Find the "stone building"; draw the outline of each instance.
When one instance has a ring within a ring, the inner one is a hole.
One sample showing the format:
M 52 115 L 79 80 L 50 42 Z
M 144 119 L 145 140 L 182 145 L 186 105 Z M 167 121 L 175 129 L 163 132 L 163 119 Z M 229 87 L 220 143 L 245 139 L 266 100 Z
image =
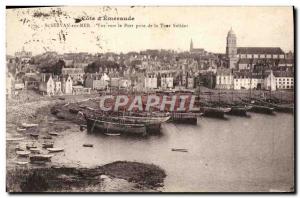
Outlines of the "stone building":
M 226 42 L 226 57 L 228 58 L 229 66 L 230 69 L 236 69 L 237 59 L 237 41 L 236 36 L 232 29 L 233 28 L 231 28 L 227 35 Z

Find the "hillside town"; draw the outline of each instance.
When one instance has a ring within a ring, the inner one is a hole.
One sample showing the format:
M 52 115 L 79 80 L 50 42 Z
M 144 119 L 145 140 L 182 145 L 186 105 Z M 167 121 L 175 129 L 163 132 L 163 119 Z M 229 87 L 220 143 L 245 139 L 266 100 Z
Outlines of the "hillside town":
M 37 55 L 32 55 L 32 52 L 26 51 L 23 47 L 22 51 L 16 52 L 14 56 L 6 55 L 7 66 L 6 93 L 8 98 L 12 98 L 24 90 L 33 90 L 43 96 L 64 95 L 75 95 L 95 93 L 100 91 L 123 90 L 135 92 L 143 92 L 165 90 L 195 90 L 201 86 L 211 89 L 240 90 L 294 90 L 294 56 L 293 52 L 285 52 L 279 47 L 270 47 L 266 46 L 256 47 L 239 47 L 237 44 L 238 37 L 231 28 L 225 40 L 226 42 L 226 49 L 224 54 L 208 52 L 203 48 L 195 48 L 192 40 L 190 40 L 189 51 L 181 52 L 177 52 L 173 50 L 149 50 L 116 54 L 117 53 L 104 53 L 90 54 L 85 52 L 60 54 L 50 51 Z

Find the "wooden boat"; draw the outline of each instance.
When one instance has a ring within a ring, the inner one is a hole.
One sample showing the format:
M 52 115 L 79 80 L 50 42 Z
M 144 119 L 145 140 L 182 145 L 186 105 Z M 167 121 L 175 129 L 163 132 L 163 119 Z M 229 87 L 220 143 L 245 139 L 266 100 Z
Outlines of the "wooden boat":
M 135 134 L 146 134 L 146 126 L 143 124 L 135 124 L 122 122 L 121 119 L 118 123 L 118 121 L 107 121 L 98 119 L 90 118 L 86 118 L 87 122 L 87 126 L 88 132 L 95 132 L 112 133 L 116 133 Z
M 38 124 L 34 124 L 22 123 L 22 127 L 27 128 L 35 127 L 39 125 Z
M 64 151 L 64 148 L 48 148 L 46 149 L 50 152 L 60 152 Z
M 23 138 L 6 138 L 6 141 L 20 141 L 26 139 L 22 137 Z
M 24 148 L 19 145 L 15 148 L 15 151 L 25 151 L 27 149 L 25 148 Z
M 265 106 L 257 105 L 255 105 L 253 104 L 251 109 L 249 111 L 257 113 L 269 114 L 273 114 L 274 112 L 274 108 Z
M 31 148 L 29 149 L 31 153 L 40 154 L 41 150 L 37 148 Z
M 42 145 L 42 147 L 47 149 L 48 148 L 53 148 L 54 143 L 52 142 L 44 142 Z
M 247 116 L 247 111 L 251 109 L 249 107 L 237 106 L 231 106 L 231 110 L 228 112 L 226 113 L 230 115 L 243 116 Z
M 271 105 L 274 107 L 275 111 L 287 113 L 294 113 L 294 107 L 289 105 L 273 104 Z
M 205 107 L 200 107 L 200 110 L 203 114 L 203 116 L 208 117 L 220 118 L 224 118 L 225 113 L 227 113 L 231 111 L 231 108 L 215 107 L 211 107 L 203 106 Z
M 177 149 L 173 148 L 170 150 L 180 152 L 188 152 L 188 150 L 186 149 Z
M 16 154 L 21 157 L 28 157 L 30 153 L 29 151 L 16 151 Z
M 138 123 L 143 124 L 160 124 L 167 121 L 172 117 L 170 116 L 148 116 L 150 117 L 143 116 L 145 117 L 137 116 L 123 116 L 118 119 L 120 119 L 125 121 Z
M 49 135 L 54 136 L 58 136 L 58 133 L 54 132 L 48 132 Z
M 19 132 L 24 131 L 26 131 L 26 128 L 23 128 L 17 127 L 17 131 Z
M 104 133 L 105 135 L 110 136 L 120 136 L 122 134 L 118 133 Z
M 83 144 L 83 147 L 93 147 L 93 144 Z
M 51 161 L 51 157 L 52 159 L 53 155 L 48 155 L 39 154 L 35 155 L 30 156 L 30 158 L 29 158 L 31 163 L 40 162 L 44 162 Z
M 53 139 L 52 136 L 44 136 L 43 139 Z
M 33 143 L 29 144 L 26 144 L 26 148 L 29 149 L 33 148 L 37 148 L 37 145 Z
M 27 162 L 17 161 L 16 164 L 21 165 L 25 165 L 29 163 L 30 162 Z
M 29 135 L 35 138 L 36 138 L 40 135 L 38 134 L 36 134 L 32 133 Z
M 189 112 L 191 113 L 181 112 L 173 112 L 172 114 L 171 112 L 171 117 L 170 121 L 175 123 L 190 124 L 195 124 L 196 126 L 197 122 L 197 118 L 200 114 L 199 113 L 195 113 Z

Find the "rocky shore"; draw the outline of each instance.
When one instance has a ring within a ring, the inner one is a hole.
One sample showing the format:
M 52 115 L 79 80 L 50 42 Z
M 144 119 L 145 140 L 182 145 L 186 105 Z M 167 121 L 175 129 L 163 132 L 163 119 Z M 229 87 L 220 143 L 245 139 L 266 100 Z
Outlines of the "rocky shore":
M 155 165 L 135 162 L 118 161 L 106 165 L 93 168 L 75 167 L 61 167 L 57 166 L 28 168 L 11 168 L 7 170 L 7 191 L 10 192 L 144 192 L 146 191 L 155 192 L 159 191 L 159 188 L 163 186 L 163 182 L 166 175 L 164 171 Z

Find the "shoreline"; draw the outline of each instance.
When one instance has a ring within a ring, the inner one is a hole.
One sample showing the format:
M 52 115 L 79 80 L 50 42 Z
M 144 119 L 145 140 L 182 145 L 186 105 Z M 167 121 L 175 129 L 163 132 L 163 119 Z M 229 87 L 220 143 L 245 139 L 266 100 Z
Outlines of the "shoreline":
M 56 105 L 60 106 L 67 103 L 73 104 L 94 102 L 93 106 L 99 104 L 90 96 L 84 95 L 86 96 L 67 96 L 65 100 L 60 100 L 56 98 L 46 97 L 45 100 L 40 101 L 28 102 L 11 105 L 7 104 L 7 117 L 6 126 L 7 130 L 6 135 L 7 138 L 25 138 L 25 140 L 17 141 L 7 141 L 6 151 L 7 159 L 6 165 L 8 174 L 7 175 L 12 178 L 21 173 L 17 172 L 21 170 L 33 174 L 36 170 L 48 171 L 52 174 L 48 165 L 44 167 L 36 166 L 30 167 L 31 165 L 22 167 L 22 166 L 16 164 L 16 154 L 15 150 L 16 146 L 23 142 L 37 142 L 39 146 L 44 141 L 44 137 L 49 135 L 48 131 L 54 131 L 58 133 L 58 137 L 52 137 L 55 145 L 55 139 L 64 135 L 64 132 L 71 128 L 64 123 L 66 122 L 60 122 L 60 119 L 51 114 L 51 108 Z M 163 186 L 163 182 L 158 182 L 157 187 L 153 186 L 149 186 L 142 182 L 138 182 L 138 185 L 127 176 L 119 175 L 119 169 L 111 170 L 111 171 L 108 177 L 103 176 L 105 181 L 105 187 L 101 187 L 97 186 L 87 187 L 87 191 L 95 192 L 100 190 L 109 192 L 111 191 L 122 192 L 126 191 L 139 192 L 148 192 L 146 191 L 157 192 Z M 30 123 L 37 123 L 40 125 L 36 128 L 31 128 L 24 132 L 16 131 L 17 127 L 23 122 Z M 78 170 L 89 172 L 95 168 L 80 167 L 73 168 L 73 171 Z M 81 123 L 76 121 L 73 119 L 66 119 L 63 121 L 71 121 L 70 124 L 75 123 L 79 129 Z M 57 164 L 58 169 L 68 168 L 72 169 L 72 164 L 69 166 L 63 166 L 63 164 Z M 7 186 L 7 191 L 11 192 L 15 192 L 21 187 L 12 187 L 16 189 L 11 189 L 11 187 Z M 40 137 L 36 138 L 30 136 L 30 133 L 38 133 Z M 72 190 L 84 191 L 78 185 Z M 67 176 L 62 178 L 72 181 L 72 177 Z M 31 107 L 29 113 L 24 111 L 28 110 L 27 107 Z M 146 167 L 150 164 L 143 164 L 142 167 Z M 67 111 L 70 115 L 74 115 L 68 111 Z M 130 163 L 139 163 L 137 162 L 127 162 Z M 100 167 L 104 167 L 107 165 L 103 165 Z M 101 179 L 99 175 L 98 180 Z M 160 176 L 164 178 L 166 176 Z M 53 186 L 54 191 L 56 190 Z

